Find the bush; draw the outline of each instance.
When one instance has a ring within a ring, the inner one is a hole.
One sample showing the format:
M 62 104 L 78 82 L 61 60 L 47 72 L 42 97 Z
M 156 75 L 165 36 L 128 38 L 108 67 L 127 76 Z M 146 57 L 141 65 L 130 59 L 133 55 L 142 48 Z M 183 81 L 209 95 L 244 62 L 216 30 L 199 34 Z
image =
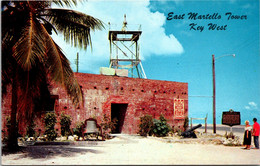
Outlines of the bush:
M 61 128 L 61 135 L 63 136 L 67 136 L 71 135 L 71 129 L 70 131 L 71 121 L 71 117 L 68 115 L 66 115 L 62 113 L 61 116 L 60 122 Z
M 160 114 L 160 116 L 159 120 L 155 119 L 153 119 L 153 134 L 156 136 L 160 137 L 167 136 L 167 135 L 171 129 L 169 125 L 168 126 L 167 121 L 162 114 L 161 116 Z
M 84 125 L 84 121 L 81 122 L 79 122 L 75 125 L 77 126 L 73 129 L 73 133 L 79 137 L 80 137 L 84 134 L 82 133 L 83 131 L 82 132 Z
M 11 119 L 9 115 L 6 119 L 7 135 L 6 136 L 8 140 L 9 133 L 11 129 Z
M 182 132 L 183 132 L 179 127 L 175 126 L 174 125 L 172 129 L 173 133 L 177 133 L 180 137 Z
M 111 133 L 114 129 L 115 131 L 116 125 L 118 120 L 115 118 L 111 121 L 111 119 L 105 114 L 104 113 L 103 119 L 101 125 L 103 133 L 103 134 L 107 140 L 109 137 L 109 133 Z
M 183 129 L 184 127 L 184 131 L 186 131 L 189 125 L 189 119 L 186 115 L 185 119 Z
M 160 120 L 154 119 L 153 120 L 151 115 L 146 115 L 142 117 L 140 117 L 140 119 L 139 132 L 138 132 L 141 136 L 154 135 L 160 137 L 167 136 L 168 134 L 171 130 L 171 128 L 167 122 L 167 121 L 162 114 L 159 119 Z
M 32 122 L 27 126 L 26 133 L 26 135 L 29 137 L 35 137 L 36 135 L 36 133 L 34 129 L 36 125 L 35 126 L 34 121 L 30 121 Z
M 6 121 L 7 133 L 3 133 L 6 134 L 3 136 L 7 138 L 4 139 L 9 140 L 10 140 L 9 135 L 10 137 L 9 133 L 10 135 L 11 127 L 11 118 L 9 115 L 6 119 Z M 16 136 L 19 137 L 22 135 L 19 133 L 18 132 L 18 121 L 16 121 L 16 127 L 15 125 L 16 129 Z
M 153 123 L 153 119 L 151 115 L 145 115 L 142 117 L 140 117 L 139 131 L 138 133 L 142 136 L 152 135 Z
M 57 121 L 55 113 L 49 112 L 51 113 L 46 113 L 44 120 L 45 122 L 45 134 L 47 135 L 47 139 L 50 141 L 56 140 L 55 139 L 57 136 L 57 134 L 54 128 L 55 125 Z

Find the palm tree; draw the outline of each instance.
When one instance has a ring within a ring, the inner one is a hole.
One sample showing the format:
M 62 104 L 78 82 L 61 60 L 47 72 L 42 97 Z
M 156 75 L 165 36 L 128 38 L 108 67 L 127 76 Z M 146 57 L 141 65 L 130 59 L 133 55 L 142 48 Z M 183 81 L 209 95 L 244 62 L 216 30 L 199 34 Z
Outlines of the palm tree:
M 100 20 L 88 15 L 75 11 L 61 8 L 55 9 L 50 6 L 53 3 L 61 7 L 65 6 L 77 5 L 77 0 L 59 0 L 37 1 L 30 0 L 24 1 L 1 1 L 2 38 L 2 94 L 5 94 L 7 88 L 10 84 L 12 91 L 11 124 L 11 128 L 9 134 L 9 147 L 14 148 L 18 147 L 17 140 L 17 121 L 22 117 L 26 117 L 30 119 L 32 114 L 35 109 L 35 99 L 43 101 L 48 96 L 50 87 L 47 81 L 52 81 L 64 87 L 75 105 L 77 105 L 83 102 L 83 94 L 71 68 L 68 60 L 56 42 L 51 37 L 52 32 L 58 33 L 63 33 L 65 41 L 76 47 L 86 49 L 91 43 L 90 31 L 104 28 L 103 24 Z

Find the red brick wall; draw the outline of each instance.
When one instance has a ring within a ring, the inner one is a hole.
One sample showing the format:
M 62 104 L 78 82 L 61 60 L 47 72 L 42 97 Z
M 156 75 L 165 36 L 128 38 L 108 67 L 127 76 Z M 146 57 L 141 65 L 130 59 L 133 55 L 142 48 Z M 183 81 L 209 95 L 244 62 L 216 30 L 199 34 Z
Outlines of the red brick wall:
M 101 123 L 103 118 L 103 113 L 111 117 L 111 104 L 115 103 L 122 104 L 127 104 L 127 108 L 124 121 L 124 124 L 122 128 L 122 133 L 132 134 L 136 134 L 138 131 L 139 120 L 142 115 L 149 114 L 158 119 L 161 114 L 163 114 L 171 126 L 178 126 L 183 127 L 184 119 L 175 119 L 173 112 L 174 98 L 185 99 L 184 111 L 185 116 L 188 116 L 188 84 L 177 82 L 143 79 L 124 77 L 99 75 L 93 74 L 75 73 L 79 83 L 82 87 L 84 98 L 84 108 L 82 105 L 78 107 L 73 106 L 71 101 L 64 90 L 58 87 L 52 89 L 52 95 L 58 95 L 59 97 L 55 104 L 55 111 L 58 117 L 63 112 L 70 115 L 72 118 L 72 128 L 75 127 L 76 123 L 84 120 L 90 117 L 96 117 L 99 123 Z M 4 99 L 2 102 L 2 126 L 3 129 L 5 121 L 4 118 L 10 111 L 10 99 Z M 39 124 L 43 121 L 39 119 L 36 126 L 44 131 L 43 124 Z M 60 132 L 60 127 L 57 123 L 56 127 Z M 19 129 L 22 133 L 26 132 Z

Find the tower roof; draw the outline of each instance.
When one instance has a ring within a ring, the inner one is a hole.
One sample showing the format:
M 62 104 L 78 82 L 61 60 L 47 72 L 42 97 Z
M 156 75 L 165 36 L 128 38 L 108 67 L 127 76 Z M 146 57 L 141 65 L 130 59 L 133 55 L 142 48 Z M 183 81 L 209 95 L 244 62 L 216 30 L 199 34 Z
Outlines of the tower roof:
M 109 31 L 109 35 L 108 38 L 109 40 L 118 41 L 138 41 L 140 36 L 142 32 L 143 31 Z M 120 37 L 120 35 L 124 36 L 125 37 Z

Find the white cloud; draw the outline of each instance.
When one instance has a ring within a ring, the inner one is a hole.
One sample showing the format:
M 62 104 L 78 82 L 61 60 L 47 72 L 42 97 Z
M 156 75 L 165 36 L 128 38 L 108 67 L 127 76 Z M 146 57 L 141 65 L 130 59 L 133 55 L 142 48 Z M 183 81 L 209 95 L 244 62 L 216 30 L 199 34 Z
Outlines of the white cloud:
M 174 35 L 175 34 L 166 35 L 165 30 L 163 26 L 166 21 L 166 16 L 159 12 L 151 12 L 149 8 L 149 0 L 136 1 L 132 0 L 128 1 L 102 1 L 96 0 L 94 1 L 90 0 L 82 4 L 79 4 L 77 8 L 73 9 L 95 17 L 103 21 L 106 25 L 106 30 L 98 31 L 91 33 L 92 39 L 93 49 L 92 53 L 89 48 L 88 52 L 74 48 L 69 45 L 64 44 L 63 39 L 55 37 L 54 38 L 64 51 L 71 62 L 73 63 L 76 57 L 76 53 L 80 51 L 80 71 L 84 70 L 89 72 L 98 73 L 100 65 L 104 64 L 108 67 L 110 52 L 109 54 L 108 27 L 108 22 L 110 22 L 112 27 L 116 26 L 116 30 L 121 30 L 124 17 L 124 13 L 127 16 L 128 30 L 139 30 L 137 29 L 141 23 L 142 34 L 140 40 L 141 53 L 141 57 L 143 60 L 147 57 L 154 56 L 175 56 L 180 54 L 184 52 L 183 48 L 179 41 Z M 135 27 L 135 29 L 130 28 Z
M 254 102 L 249 102 L 249 105 L 254 108 L 257 108 L 257 104 Z
M 245 105 L 245 109 L 250 110 L 254 110 L 258 108 L 256 103 L 252 101 L 251 102 L 250 101 L 246 107 Z

